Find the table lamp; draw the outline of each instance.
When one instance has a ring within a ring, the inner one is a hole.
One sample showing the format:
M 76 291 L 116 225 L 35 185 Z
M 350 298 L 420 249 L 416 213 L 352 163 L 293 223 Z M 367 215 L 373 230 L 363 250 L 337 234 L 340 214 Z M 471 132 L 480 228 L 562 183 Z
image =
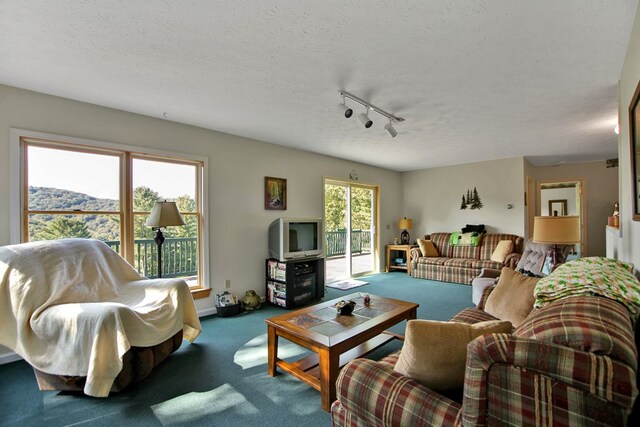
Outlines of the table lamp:
M 413 222 L 412 224 L 412 219 L 407 219 L 405 216 L 404 218 L 399 220 L 398 223 L 398 228 L 404 230 L 401 234 L 401 243 L 405 245 L 409 244 L 410 238 L 410 236 L 407 230 L 412 228 Z
M 162 278 L 162 245 L 165 239 L 161 229 L 170 226 L 180 226 L 186 224 L 180 214 L 177 206 L 175 202 L 160 201 L 156 201 L 152 210 L 145 224 L 146 225 L 157 231 L 154 240 L 158 249 L 158 277 Z
M 564 256 L 558 245 L 576 244 L 580 242 L 580 216 L 534 216 L 533 235 L 533 241 L 537 243 L 550 244 L 555 245 L 549 250 L 550 264 L 550 271 L 552 271 L 560 264 L 565 262 Z

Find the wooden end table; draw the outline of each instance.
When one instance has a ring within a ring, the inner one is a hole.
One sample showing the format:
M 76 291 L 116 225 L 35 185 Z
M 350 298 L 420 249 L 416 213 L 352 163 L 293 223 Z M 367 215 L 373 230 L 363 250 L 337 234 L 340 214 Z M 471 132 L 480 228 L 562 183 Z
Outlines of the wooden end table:
M 386 272 L 393 270 L 406 270 L 409 276 L 411 272 L 411 249 L 419 246 L 413 245 L 400 245 L 390 244 L 386 246 Z M 405 252 L 406 266 L 395 265 L 389 261 L 391 261 L 391 251 Z
M 296 377 L 321 392 L 322 409 L 329 412 L 331 403 L 336 399 L 335 384 L 340 368 L 355 358 L 363 356 L 371 352 L 394 339 L 403 339 L 402 335 L 395 334 L 385 330 L 402 321 L 416 318 L 418 304 L 374 295 L 370 295 L 371 303 L 366 307 L 361 293 L 355 293 L 337 299 L 266 319 L 268 330 L 268 375 L 275 376 L 277 368 Z M 291 363 L 278 358 L 278 340 L 279 336 L 315 352 L 307 357 Z M 351 316 L 338 315 L 334 305 L 341 300 L 353 300 L 357 304 Z

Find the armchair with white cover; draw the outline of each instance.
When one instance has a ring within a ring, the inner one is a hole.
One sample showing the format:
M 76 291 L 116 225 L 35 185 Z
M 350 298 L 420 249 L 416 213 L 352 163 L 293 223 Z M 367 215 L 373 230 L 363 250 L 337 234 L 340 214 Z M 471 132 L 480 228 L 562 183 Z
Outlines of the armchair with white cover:
M 101 241 L 88 239 L 64 239 L 54 241 L 34 242 L 0 247 L 0 344 L 10 348 L 27 361 L 35 370 L 40 389 L 79 389 L 89 396 L 103 397 L 143 378 L 151 369 L 179 347 L 183 337 L 192 343 L 202 330 L 187 282 L 180 279 L 148 279 L 141 275 L 117 253 Z

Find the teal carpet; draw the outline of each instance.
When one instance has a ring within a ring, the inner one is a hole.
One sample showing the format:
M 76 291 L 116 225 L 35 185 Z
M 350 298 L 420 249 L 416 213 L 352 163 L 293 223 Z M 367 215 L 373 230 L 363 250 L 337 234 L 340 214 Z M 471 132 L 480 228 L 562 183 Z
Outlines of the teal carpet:
M 104 399 L 98 399 L 76 394 L 39 391 L 31 368 L 23 361 L 0 365 L 0 425 L 27 426 L 119 426 L 124 425 L 147 426 L 167 425 L 212 426 L 331 426 L 330 414 L 320 409 L 320 393 L 289 375 L 281 374 L 270 378 L 266 373 L 266 326 L 263 319 L 286 312 L 280 308 L 269 306 L 258 311 L 227 318 L 212 316 L 201 319 L 203 331 L 194 344 L 183 343 L 182 347 L 139 384 L 127 390 Z M 463 308 L 471 306 L 471 287 L 467 286 L 411 278 L 400 272 L 373 275 L 365 278 L 368 285 L 344 291 L 328 288 L 325 300 L 360 292 L 390 297 L 419 303 L 418 318 L 447 320 Z M 305 350 L 281 339 L 279 352 L 292 360 L 297 360 Z M 400 342 L 394 341 L 368 357 L 378 358 L 400 347 Z M 395 332 L 404 333 L 405 322 L 391 329 Z

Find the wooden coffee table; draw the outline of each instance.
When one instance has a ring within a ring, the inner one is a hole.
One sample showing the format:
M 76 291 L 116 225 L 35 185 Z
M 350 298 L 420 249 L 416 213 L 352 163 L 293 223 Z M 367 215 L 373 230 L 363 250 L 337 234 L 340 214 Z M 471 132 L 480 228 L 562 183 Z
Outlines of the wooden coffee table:
M 298 378 L 321 392 L 322 408 L 327 411 L 336 397 L 335 384 L 340 368 L 354 358 L 363 356 L 396 338 L 403 340 L 403 336 L 386 331 L 386 329 L 404 320 L 416 319 L 418 304 L 374 295 L 370 295 L 371 303 L 366 307 L 361 293 L 354 293 L 347 296 L 269 318 L 265 320 L 268 326 L 268 375 L 275 376 L 277 368 Z M 316 353 L 294 362 L 288 362 L 278 358 L 278 340 L 280 336 Z M 357 303 L 352 315 L 344 316 L 338 314 L 334 305 L 341 300 L 352 300 Z

